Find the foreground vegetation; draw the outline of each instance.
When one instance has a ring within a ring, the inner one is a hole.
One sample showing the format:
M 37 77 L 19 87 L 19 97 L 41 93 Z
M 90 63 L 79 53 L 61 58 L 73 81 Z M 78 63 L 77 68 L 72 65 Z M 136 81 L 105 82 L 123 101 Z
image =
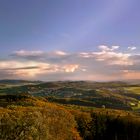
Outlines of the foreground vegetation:
M 4 106 L 0 108 L 0 139 L 3 140 L 62 140 L 103 140 L 107 139 L 112 140 L 136 140 L 140 139 L 140 120 L 139 115 L 129 112 L 117 110 L 107 109 L 100 109 L 83 107 L 71 106 L 67 105 L 67 106 L 62 105 L 53 103 L 49 103 L 45 98 L 40 98 L 24 95 L 22 96 L 12 95 L 10 96 L 3 96 L 1 101 L 5 102 Z
M 48 103 L 44 101 L 41 99 L 37 99 L 29 97 L 22 99 L 17 98 L 16 103 L 15 100 L 15 96 L 11 97 L 11 101 L 6 104 L 8 105 L 4 108 L 0 108 L 0 139 L 3 140 L 48 140 L 46 139 L 53 140 L 64 140 L 68 139 L 69 140 L 80 139 L 80 137 L 76 129 L 76 123 L 72 114 L 63 108 L 55 105 L 55 104 Z M 12 101 L 13 97 L 14 99 L 14 101 Z

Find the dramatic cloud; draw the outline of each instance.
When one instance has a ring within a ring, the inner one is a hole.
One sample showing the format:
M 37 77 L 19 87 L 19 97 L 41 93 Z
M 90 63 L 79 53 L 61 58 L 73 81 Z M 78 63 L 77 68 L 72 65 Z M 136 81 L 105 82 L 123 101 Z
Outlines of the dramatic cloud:
M 15 76 L 23 78 L 31 78 L 37 76 L 35 75 L 43 74 L 48 75 L 46 74 L 58 72 L 63 73 L 61 72 L 66 73 L 64 72 L 68 73 L 76 71 L 76 68 L 77 70 L 79 66 L 76 64 L 59 65 L 58 64 L 56 65 L 42 62 L 28 61 L 24 61 L 20 62 L 22 61 L 11 60 L 8 60 L 4 61 L 0 61 L 0 74 L 3 73 L 7 73 L 10 77 L 10 73 L 12 77 L 14 74 Z
M 104 61 L 110 65 L 133 65 L 133 62 L 128 58 L 132 55 L 131 54 L 118 52 L 115 52 L 113 51 L 119 48 L 119 46 L 112 46 L 112 48 L 110 48 L 106 46 L 102 45 L 103 46 L 99 46 L 99 50 L 100 49 L 102 50 L 98 52 L 86 53 L 80 53 L 80 55 L 81 57 L 90 58 L 90 57 L 96 59 L 98 61 Z
M 30 79 L 35 80 L 33 79 L 46 80 L 101 80 L 114 80 L 129 79 L 133 79 L 140 78 L 140 54 L 134 54 L 122 52 L 119 51 L 120 46 L 114 46 L 110 47 L 103 45 L 102 45 L 98 47 L 99 51 L 87 52 L 83 52 L 71 53 L 60 51 L 47 52 L 39 51 L 27 51 L 23 50 L 19 51 L 16 51 L 11 54 L 9 54 L 9 57 L 5 60 L 0 60 L 0 78 L 2 79 L 7 78 Z

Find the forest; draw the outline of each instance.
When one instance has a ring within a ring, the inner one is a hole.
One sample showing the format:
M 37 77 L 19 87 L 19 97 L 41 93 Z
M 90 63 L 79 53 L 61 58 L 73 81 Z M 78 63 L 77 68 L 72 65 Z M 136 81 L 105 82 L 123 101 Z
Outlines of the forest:
M 125 84 L 127 83 L 112 83 L 111 85 L 108 83 L 101 83 L 79 82 L 62 82 L 42 83 L 34 82 L 29 84 L 28 81 L 24 82 L 17 85 L 17 83 L 7 83 L 1 82 L 0 99 L 0 140 L 140 140 L 140 116 L 138 107 L 134 107 L 129 103 L 133 101 L 135 103 L 138 101 L 139 93 L 138 91 L 139 85 Z M 115 94 L 114 101 L 113 99 L 114 105 L 108 106 L 105 103 L 105 96 Z M 122 89 L 129 91 L 127 96 L 123 95 L 123 97 L 117 98 L 118 94 L 122 94 Z M 124 105 L 127 105 L 127 109 L 122 106 L 122 108 L 117 108 L 119 99 L 122 103 L 124 98 Z M 135 91 L 134 95 L 138 95 L 130 98 L 129 94 L 133 94 L 132 89 L 133 91 L 135 86 Z M 94 101 L 88 101 L 90 97 Z M 99 99 L 101 103 L 97 106 Z M 100 89 L 103 92 L 96 92 Z M 49 92 L 44 94 L 44 90 Z M 111 91 L 112 93 L 109 92 L 109 89 L 113 89 Z M 39 93 L 35 93 L 37 89 Z M 42 89 L 42 94 L 40 92 Z M 114 92 L 118 91 L 118 93 Z M 74 99 L 75 103 L 73 101 Z

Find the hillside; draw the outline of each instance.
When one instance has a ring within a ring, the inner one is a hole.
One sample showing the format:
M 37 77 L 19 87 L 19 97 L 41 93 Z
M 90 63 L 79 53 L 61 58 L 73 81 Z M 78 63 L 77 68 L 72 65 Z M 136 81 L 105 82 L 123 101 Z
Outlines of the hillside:
M 140 103 L 140 84 L 133 84 L 122 82 L 98 82 L 80 81 L 74 82 L 76 81 L 70 81 L 60 82 L 62 81 L 54 82 L 32 82 L 32 83 L 28 81 L 29 82 L 23 85 L 19 85 L 18 83 L 13 86 L 10 86 L 14 84 L 3 83 L 3 85 L 5 85 L 0 88 L 0 95 L 19 95 L 25 93 L 23 94 L 31 95 L 35 97 L 43 97 L 50 101 L 51 102 L 55 102 L 63 104 L 70 104 L 83 106 L 94 107 L 102 108 L 103 106 L 106 108 L 118 109 L 125 110 L 134 110 L 138 112 L 139 112 L 140 108 L 139 109 Z
M 76 106 L 67 105 L 67 106 L 62 105 L 53 103 L 49 103 L 45 98 L 41 97 L 33 97 L 30 95 L 2 95 L 1 98 L 1 102 L 5 103 L 5 105 L 1 104 L 0 111 L 0 140 L 11 140 L 15 139 L 19 140 L 23 139 L 24 140 L 79 140 L 102 140 L 106 139 L 113 140 L 119 139 L 120 140 L 136 140 L 140 139 L 140 132 L 139 134 L 140 126 L 140 119 L 139 115 L 132 112 L 108 109 L 101 109 L 91 108 Z

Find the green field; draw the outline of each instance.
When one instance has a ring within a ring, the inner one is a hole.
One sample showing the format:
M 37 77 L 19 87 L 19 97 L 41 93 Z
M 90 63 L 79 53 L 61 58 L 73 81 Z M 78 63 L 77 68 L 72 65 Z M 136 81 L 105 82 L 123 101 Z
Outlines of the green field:
M 138 94 L 140 94 L 140 87 L 129 87 L 125 88 L 125 90 Z

